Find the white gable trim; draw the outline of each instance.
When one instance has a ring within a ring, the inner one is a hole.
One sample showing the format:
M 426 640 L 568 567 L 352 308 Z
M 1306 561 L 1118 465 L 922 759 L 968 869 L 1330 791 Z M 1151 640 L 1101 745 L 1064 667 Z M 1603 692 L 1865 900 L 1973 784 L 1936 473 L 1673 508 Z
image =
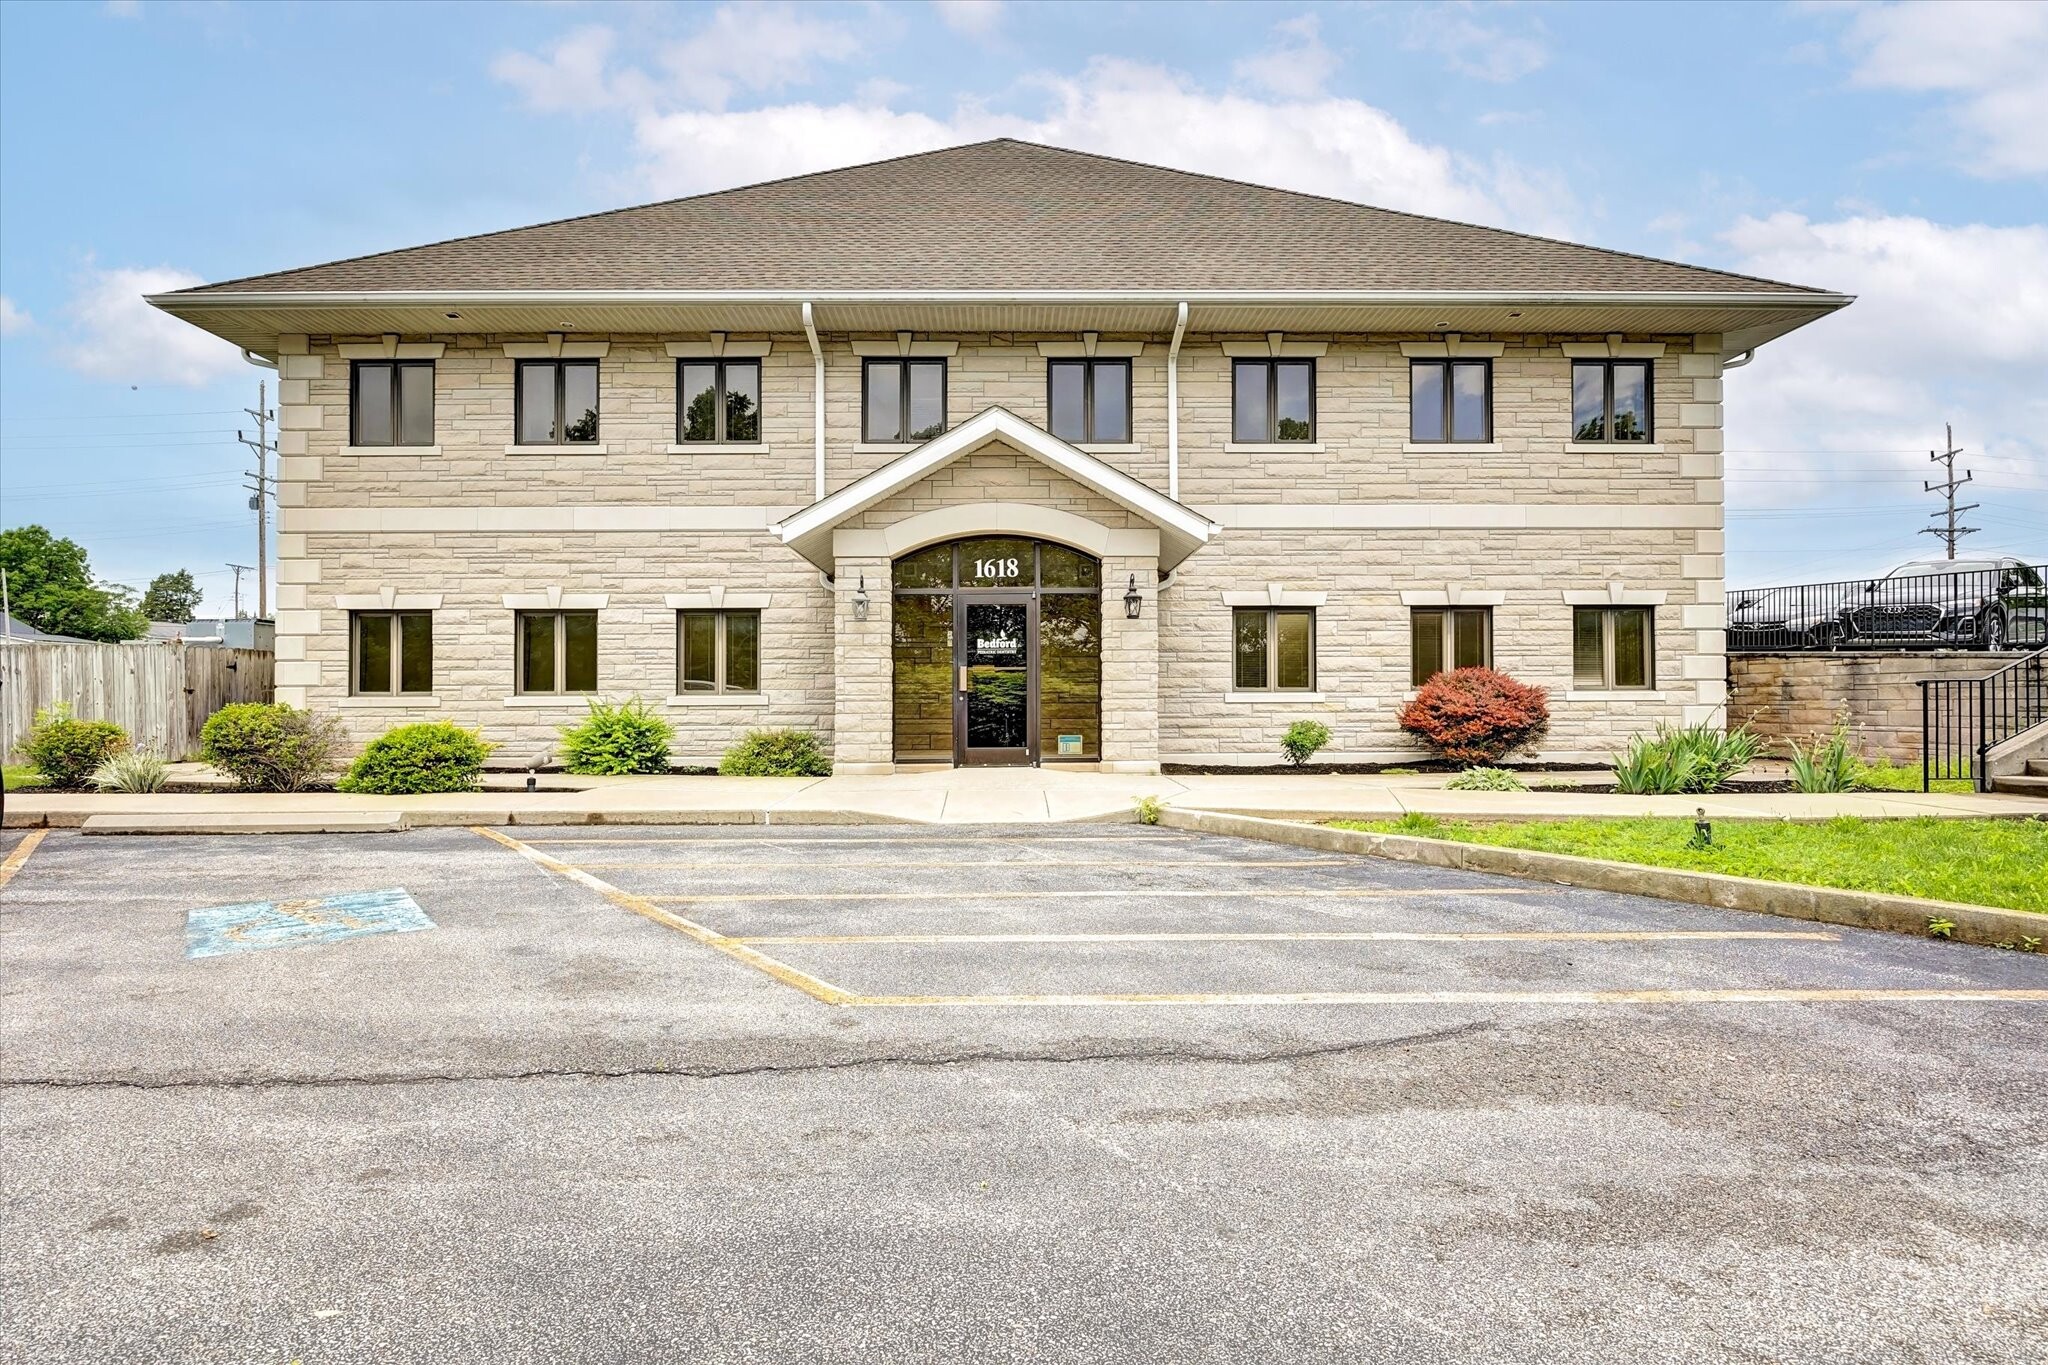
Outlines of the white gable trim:
M 1209 519 L 1001 407 L 992 407 L 773 526 L 781 540 L 821 566 L 830 563 L 829 532 L 848 519 L 994 440 L 1002 441 L 1154 524 L 1162 534 L 1162 567 L 1170 567 L 1207 542 L 1220 530 Z

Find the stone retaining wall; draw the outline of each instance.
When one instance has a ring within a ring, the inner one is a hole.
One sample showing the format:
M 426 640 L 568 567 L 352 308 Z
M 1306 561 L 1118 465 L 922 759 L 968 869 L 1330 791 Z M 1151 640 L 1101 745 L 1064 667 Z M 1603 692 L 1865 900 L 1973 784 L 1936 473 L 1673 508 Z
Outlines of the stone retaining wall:
M 1921 679 L 1979 677 L 2010 661 L 2011 655 L 1942 650 L 1905 652 L 1824 652 L 1749 653 L 1729 654 L 1729 725 L 1747 724 L 1780 754 L 1785 740 L 1805 741 L 1828 731 L 1842 713 L 1859 735 L 1861 752 L 1868 757 L 1883 756 L 1904 764 L 1921 761 Z

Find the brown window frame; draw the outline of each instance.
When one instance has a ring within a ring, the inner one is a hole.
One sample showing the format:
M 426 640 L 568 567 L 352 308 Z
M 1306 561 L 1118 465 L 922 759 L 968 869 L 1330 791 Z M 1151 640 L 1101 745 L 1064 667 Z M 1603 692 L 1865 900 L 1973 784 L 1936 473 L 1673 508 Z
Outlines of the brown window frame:
M 1603 400 L 1602 437 L 1589 441 L 1580 436 L 1575 401 L 1572 414 L 1571 440 L 1575 444 L 1611 445 L 1624 448 L 1652 443 L 1656 440 L 1655 361 L 1650 359 L 1621 357 L 1600 359 L 1584 358 L 1572 360 L 1571 394 L 1576 394 L 1576 375 L 1579 367 L 1599 367 L 1602 372 Z M 1640 438 L 1620 439 L 1614 435 L 1614 367 L 1618 364 L 1640 366 L 1644 369 L 1644 389 L 1646 420 L 1645 432 Z
M 434 651 L 432 611 L 379 608 L 349 611 L 349 694 L 355 696 L 424 697 L 433 694 Z M 379 691 L 360 687 L 361 643 L 365 618 L 387 617 L 390 666 L 389 686 Z M 403 618 L 422 617 L 428 621 L 427 659 L 428 685 L 425 689 L 404 689 Z
M 598 359 L 582 358 L 540 359 L 522 359 L 515 361 L 514 404 L 514 444 L 539 446 L 576 445 L 596 445 L 602 440 L 602 368 Z M 528 441 L 523 438 L 525 405 L 523 375 L 529 368 L 543 366 L 553 368 L 554 439 L 546 441 Z M 587 438 L 569 437 L 565 408 L 565 384 L 567 368 L 571 366 L 588 366 L 593 372 L 596 403 L 592 410 L 598 417 L 597 429 Z
M 727 432 L 727 371 L 729 367 L 751 367 L 754 373 L 757 402 L 765 409 L 765 395 L 762 388 L 763 368 L 759 358 L 683 357 L 676 361 L 676 406 L 675 443 L 681 445 L 765 445 L 765 427 L 760 410 L 756 412 L 757 436 L 750 438 L 733 438 Z M 716 412 L 713 437 L 692 438 L 685 435 L 685 396 L 683 392 L 683 377 L 686 366 L 709 365 L 715 369 Z
M 1231 612 L 1230 691 L 1239 693 L 1258 692 L 1282 696 L 1315 694 L 1319 688 L 1319 628 L 1317 608 L 1311 607 L 1232 607 Z M 1278 681 L 1279 662 L 1274 643 L 1278 636 L 1277 623 L 1279 616 L 1297 616 L 1307 617 L 1309 629 L 1309 676 L 1305 686 L 1281 686 Z M 1264 683 L 1255 687 L 1239 683 L 1237 671 L 1237 624 L 1241 615 L 1261 615 L 1265 618 Z
M 1655 610 L 1652 606 L 1621 604 L 1612 606 L 1579 606 L 1573 608 L 1572 635 L 1572 684 L 1574 688 L 1589 691 L 1649 692 L 1657 689 Z M 1622 612 L 1640 613 L 1644 624 L 1644 682 L 1640 684 L 1617 683 L 1616 656 L 1617 620 Z M 1602 622 L 1602 676 L 1597 681 L 1583 677 L 1578 672 L 1576 646 L 1578 621 L 1582 613 L 1596 613 Z
M 436 426 L 435 361 L 420 359 L 351 360 L 349 380 L 349 443 L 353 448 L 370 449 L 416 450 L 430 448 L 435 444 Z M 391 427 L 392 439 L 388 441 L 364 440 L 361 426 L 362 416 L 359 400 L 363 371 L 366 366 L 371 368 L 384 367 L 389 369 Z M 425 369 L 429 375 L 427 394 L 429 440 L 422 442 L 408 442 L 402 439 L 405 426 L 402 402 L 403 388 L 401 371 L 405 369 Z
M 1124 357 L 1057 357 L 1047 359 L 1046 382 L 1047 430 L 1058 438 L 1078 446 L 1130 444 L 1134 439 L 1133 388 L 1133 362 Z M 1068 437 L 1052 430 L 1053 372 L 1058 366 L 1079 366 L 1083 372 L 1083 423 L 1085 434 L 1077 437 Z M 1120 437 L 1107 438 L 1097 433 L 1095 402 L 1098 370 L 1103 367 L 1121 367 L 1123 376 L 1125 430 Z
M 1423 617 L 1438 616 L 1436 627 L 1439 634 L 1439 661 L 1448 665 L 1440 668 L 1436 672 L 1447 672 L 1461 666 L 1455 662 L 1456 618 L 1461 615 L 1476 615 L 1481 619 L 1483 660 L 1477 667 L 1492 668 L 1494 651 L 1494 630 L 1493 611 L 1491 607 L 1442 607 L 1412 607 L 1410 614 L 1411 654 L 1411 687 L 1420 687 L 1437 673 L 1417 677 L 1419 669 L 1415 659 L 1415 641 L 1422 628 Z
M 1458 357 L 1436 358 L 1411 359 L 1409 444 L 1444 445 L 1491 444 L 1494 439 L 1494 367 L 1491 359 Z M 1452 381 L 1455 369 L 1462 366 L 1482 367 L 1485 376 L 1483 433 L 1475 438 L 1454 436 L 1455 389 Z M 1413 373 L 1424 366 L 1442 370 L 1442 437 L 1415 437 Z
M 593 664 L 601 669 L 601 647 L 602 637 L 600 613 L 594 609 L 516 610 L 514 614 L 515 695 L 582 697 L 596 695 L 602 690 L 594 678 L 591 689 L 570 689 L 566 687 L 567 640 L 566 618 L 587 616 L 592 618 L 594 659 Z M 547 689 L 530 689 L 526 675 L 525 622 L 534 618 L 554 618 L 554 675 L 559 686 Z
M 1231 357 L 1231 382 L 1230 439 L 1232 443 L 1258 445 L 1280 445 L 1311 444 L 1318 440 L 1319 422 L 1319 366 L 1315 358 L 1295 357 L 1266 357 Z M 1309 432 L 1303 437 L 1281 437 L 1278 433 L 1278 373 L 1282 365 L 1307 367 L 1308 372 Z M 1264 369 L 1266 394 L 1266 436 L 1249 441 L 1239 437 L 1236 431 L 1236 401 L 1241 368 L 1248 366 L 1258 366 Z
M 950 429 L 950 363 L 945 357 L 905 356 L 863 357 L 861 371 L 861 443 L 868 444 L 915 446 L 936 438 Z M 869 436 L 869 368 L 876 364 L 900 365 L 898 401 L 898 439 L 891 441 L 872 440 Z M 913 366 L 937 366 L 940 373 L 940 429 L 930 436 L 916 437 L 910 433 L 911 378 Z
M 764 692 L 760 652 L 763 613 L 757 608 L 682 608 L 676 612 L 677 695 L 690 696 L 728 695 L 757 696 Z M 754 620 L 756 648 L 756 681 L 753 687 L 734 687 L 728 682 L 728 622 L 731 617 L 750 617 Z M 690 686 L 687 676 L 688 658 L 686 652 L 685 621 L 692 616 L 711 616 L 714 620 L 713 684 L 710 688 Z

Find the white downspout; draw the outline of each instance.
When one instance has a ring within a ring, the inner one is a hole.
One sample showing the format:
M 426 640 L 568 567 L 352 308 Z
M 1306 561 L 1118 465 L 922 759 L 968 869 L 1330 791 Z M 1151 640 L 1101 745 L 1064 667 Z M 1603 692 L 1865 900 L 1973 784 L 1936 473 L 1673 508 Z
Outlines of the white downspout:
M 814 360 L 814 431 L 815 495 L 819 500 L 826 496 L 826 439 L 825 362 L 819 337 L 815 326 L 813 308 L 809 301 L 804 301 L 801 308 L 803 326 Z
M 279 369 L 277 362 L 253 353 L 250 349 L 243 347 L 241 351 L 242 356 L 247 363 L 275 371 Z
M 1724 359 L 1722 363 L 1722 370 L 1739 368 L 1748 364 L 1753 360 L 1756 348 L 1752 347 L 1742 352 L 1732 359 Z
M 1178 502 L 1179 463 L 1178 454 L 1179 421 L 1178 416 L 1178 358 L 1189 317 L 1189 304 L 1183 300 L 1177 306 L 1176 321 L 1167 359 L 1168 437 L 1168 495 Z

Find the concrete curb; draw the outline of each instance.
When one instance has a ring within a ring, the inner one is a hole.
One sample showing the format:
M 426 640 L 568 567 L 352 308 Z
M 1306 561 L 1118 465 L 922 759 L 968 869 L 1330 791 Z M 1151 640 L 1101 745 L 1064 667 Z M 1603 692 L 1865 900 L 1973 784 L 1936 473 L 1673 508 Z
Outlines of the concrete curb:
M 395 811 L 342 811 L 269 814 L 194 814 L 106 813 L 87 816 L 80 825 L 81 834 L 95 836 L 151 835 L 355 834 L 396 832 L 404 828 L 402 814 Z
M 372 808 L 298 812 L 212 811 L 178 813 L 50 811 L 32 820 L 9 817 L 7 828 L 75 828 L 88 835 L 208 835 L 385 833 L 417 828 L 595 826 L 688 826 L 692 825 L 799 826 L 919 825 L 925 822 L 870 812 L 834 810 L 763 810 L 525 811 L 441 808 L 409 810 Z
M 1953 921 L 1952 941 L 1991 946 L 2025 937 L 2048 938 L 2048 915 L 1893 895 L 1818 887 L 1602 860 L 1577 856 L 1405 836 L 1350 831 L 1242 815 L 1168 807 L 1161 813 L 1160 825 L 1195 832 L 1257 839 L 1324 851 L 1350 853 L 1523 878 L 1822 923 L 1883 930 L 1925 937 L 1931 917 Z

